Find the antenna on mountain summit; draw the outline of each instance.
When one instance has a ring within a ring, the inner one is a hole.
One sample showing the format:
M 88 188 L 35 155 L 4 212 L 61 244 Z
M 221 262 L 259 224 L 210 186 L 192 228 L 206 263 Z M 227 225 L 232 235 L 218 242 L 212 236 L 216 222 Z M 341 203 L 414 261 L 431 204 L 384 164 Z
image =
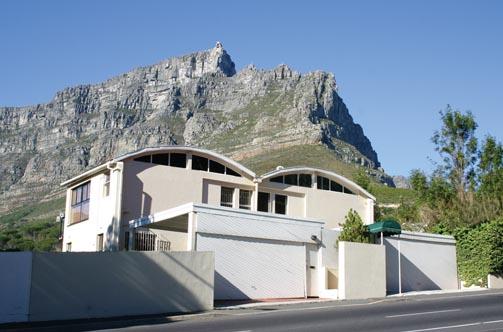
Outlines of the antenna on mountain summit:
M 216 46 L 214 47 L 219 48 L 223 48 L 223 46 L 221 42 L 219 41 L 217 41 L 216 44 Z

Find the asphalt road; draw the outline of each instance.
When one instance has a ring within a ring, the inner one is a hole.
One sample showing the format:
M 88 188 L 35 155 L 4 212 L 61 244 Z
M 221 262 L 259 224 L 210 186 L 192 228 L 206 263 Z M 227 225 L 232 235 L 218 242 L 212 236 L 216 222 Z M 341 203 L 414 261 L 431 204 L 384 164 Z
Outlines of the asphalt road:
M 476 292 L 436 295 L 415 296 L 400 298 L 390 298 L 372 301 L 356 302 L 335 301 L 319 303 L 273 306 L 265 306 L 252 309 L 217 310 L 206 314 L 178 317 L 157 317 L 132 320 L 85 322 L 59 326 L 39 326 L 29 331 L 47 331 L 57 330 L 66 331 L 90 331 L 94 330 L 105 331 L 210 331 L 236 332 L 255 331 L 360 331 L 385 332 L 401 331 L 406 332 L 447 331 L 452 332 L 471 331 L 503 331 L 503 291 Z

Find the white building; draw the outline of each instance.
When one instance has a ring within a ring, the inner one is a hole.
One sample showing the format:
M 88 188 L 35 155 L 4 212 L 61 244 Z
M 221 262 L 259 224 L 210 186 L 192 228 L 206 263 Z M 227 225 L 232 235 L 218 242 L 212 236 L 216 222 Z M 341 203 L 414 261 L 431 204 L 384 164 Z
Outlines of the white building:
M 280 168 L 260 176 L 231 159 L 211 151 L 190 147 L 171 146 L 145 149 L 119 157 L 69 180 L 61 184 L 67 187 L 66 214 L 62 251 L 140 250 L 215 251 L 215 299 L 228 299 L 317 296 L 330 294 L 329 289 L 337 287 L 337 255 L 335 245 L 337 230 L 350 208 L 357 211 L 367 225 L 372 223 L 375 198 L 355 183 L 333 172 L 308 167 Z

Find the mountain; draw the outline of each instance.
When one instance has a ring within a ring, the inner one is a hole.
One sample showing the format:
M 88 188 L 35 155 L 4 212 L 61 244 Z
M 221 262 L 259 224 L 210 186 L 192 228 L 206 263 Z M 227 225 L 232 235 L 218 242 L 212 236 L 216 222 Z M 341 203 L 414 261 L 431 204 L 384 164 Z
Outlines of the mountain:
M 333 74 L 319 71 L 301 74 L 282 64 L 268 71 L 249 66 L 237 72 L 234 63 L 221 44 L 211 49 L 165 60 L 155 65 L 138 68 L 99 84 L 76 86 L 59 91 L 49 103 L 24 107 L 0 107 L 0 212 L 29 203 L 61 195 L 60 182 L 118 155 L 148 146 L 175 144 L 193 145 L 218 151 L 246 164 L 256 164 L 255 160 L 265 160 L 286 149 L 311 152 L 312 157 L 306 161 L 300 155 L 298 159 L 314 165 L 319 154 L 328 154 L 345 165 L 351 164 L 363 167 L 378 180 L 392 185 L 392 179 L 381 169 L 377 154 L 360 126 L 354 122 L 345 104 L 338 94 L 336 81 Z

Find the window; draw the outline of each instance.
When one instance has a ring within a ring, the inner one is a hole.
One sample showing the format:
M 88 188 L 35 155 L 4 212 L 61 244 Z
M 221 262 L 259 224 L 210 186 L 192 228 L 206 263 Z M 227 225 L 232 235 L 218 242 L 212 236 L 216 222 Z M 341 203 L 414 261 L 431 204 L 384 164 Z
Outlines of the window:
M 156 154 L 152 155 L 152 163 L 162 165 L 168 166 L 169 164 L 169 154 L 165 153 L 167 154 Z
M 232 188 L 225 187 L 221 187 L 221 201 L 220 205 L 226 207 L 233 207 L 233 199 L 234 189 Z
M 330 190 L 333 191 L 339 192 L 343 192 L 343 187 L 339 183 L 332 181 L 330 183 Z
M 208 169 L 208 159 L 203 157 L 193 155 L 192 158 L 192 169 L 194 170 L 198 170 L 207 171 Z
M 218 173 L 223 174 L 225 174 L 225 166 L 215 161 L 211 160 L 209 162 L 209 166 L 210 172 Z
M 317 188 L 319 189 L 326 190 L 330 190 L 330 180 L 327 178 L 321 176 L 317 176 Z
M 110 172 L 106 172 L 104 175 L 103 190 L 103 196 L 105 197 L 109 196 L 110 192 Z
M 306 187 L 312 187 L 312 178 L 311 174 L 299 174 L 299 186 Z
M 270 194 L 265 192 L 259 192 L 258 195 L 258 203 L 257 210 L 263 212 L 269 212 L 269 206 Z
M 150 163 L 151 161 L 151 155 L 144 155 L 146 156 L 142 156 L 134 159 L 135 161 L 144 162 Z
M 186 155 L 182 153 L 171 153 L 170 156 L 170 166 L 174 167 L 185 168 L 186 168 Z
M 235 171 L 229 168 L 226 168 L 226 174 L 229 175 L 239 177 L 241 177 L 241 175 Z
M 344 193 L 350 194 L 354 194 L 352 191 L 345 187 L 344 188 Z
M 239 193 L 239 208 L 241 209 L 245 209 L 250 210 L 251 208 L 251 191 L 247 190 L 240 190 Z
M 67 252 L 71 252 L 72 247 L 72 243 L 70 242 L 69 241 L 66 245 L 66 250 Z
M 96 251 L 104 251 L 104 234 L 102 233 L 97 235 Z
M 73 189 L 72 190 L 71 211 L 71 215 L 70 224 L 71 224 L 83 221 L 88 220 L 89 216 L 89 211 L 90 189 L 90 182 L 88 182 Z
M 278 195 L 277 193 L 275 196 L 275 213 L 280 214 L 286 214 L 287 196 L 283 195 Z
M 293 185 L 297 186 L 298 185 L 298 181 L 297 174 L 289 174 L 284 176 L 284 183 L 286 184 Z
M 270 181 L 271 182 L 279 183 L 283 183 L 283 176 L 276 176 L 278 177 L 271 178 Z

